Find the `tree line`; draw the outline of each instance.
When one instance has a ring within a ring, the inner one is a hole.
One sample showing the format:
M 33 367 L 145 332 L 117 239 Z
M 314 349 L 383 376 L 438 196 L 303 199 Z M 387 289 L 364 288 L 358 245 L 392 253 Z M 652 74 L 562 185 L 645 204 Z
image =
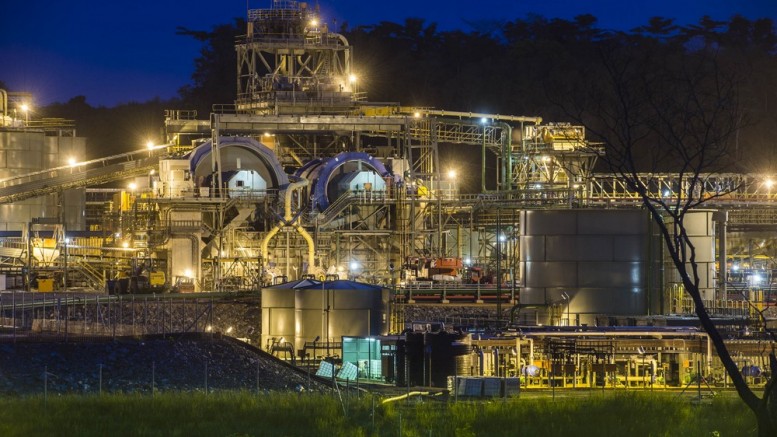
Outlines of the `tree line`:
M 704 17 L 695 25 L 679 25 L 671 18 L 654 17 L 644 25 L 628 31 L 612 31 L 599 28 L 595 16 L 581 15 L 569 20 L 536 16 L 511 21 L 474 23 L 471 30 L 439 31 L 435 24 L 409 17 L 404 23 L 387 22 L 353 27 L 343 25 L 339 30 L 353 47 L 355 69 L 369 100 L 460 111 L 539 116 L 548 121 L 575 122 L 577 117 L 569 112 L 569 102 L 577 98 L 576 107 L 587 104 L 583 91 L 596 88 L 597 76 L 592 74 L 601 68 L 603 57 L 617 49 L 622 53 L 617 62 L 638 62 L 622 54 L 639 55 L 642 68 L 647 72 L 660 69 L 671 74 L 683 70 L 690 54 L 705 53 L 733 84 L 743 128 L 731 140 L 736 142 L 731 161 L 733 171 L 767 172 L 777 153 L 771 142 L 777 135 L 777 35 L 773 21 L 767 18 L 751 20 L 737 15 L 723 22 Z M 135 149 L 144 142 L 137 136 L 160 134 L 164 109 L 196 109 L 203 118 L 214 104 L 233 102 L 236 94 L 236 63 L 234 42 L 246 29 L 244 19 L 235 19 L 233 23 L 218 25 L 207 31 L 178 28 L 177 33 L 198 40 L 202 45 L 190 83 L 180 89 L 176 99 L 124 104 L 111 108 L 91 107 L 83 95 L 42 109 L 42 115 L 75 119 L 81 134 L 100 147 L 89 152 L 94 157 Z M 138 134 L 138 125 L 149 126 L 145 131 Z

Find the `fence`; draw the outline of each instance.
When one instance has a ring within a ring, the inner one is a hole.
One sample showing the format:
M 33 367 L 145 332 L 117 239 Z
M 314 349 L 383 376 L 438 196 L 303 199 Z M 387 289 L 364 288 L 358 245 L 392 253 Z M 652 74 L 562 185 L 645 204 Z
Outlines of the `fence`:
M 54 294 L 20 292 L 3 293 L 0 299 L 0 329 L 5 337 L 57 337 L 74 340 L 83 337 L 107 336 L 111 337 L 179 333 L 206 332 L 213 330 L 213 300 L 209 298 L 182 297 L 170 295 L 133 296 L 121 296 Z

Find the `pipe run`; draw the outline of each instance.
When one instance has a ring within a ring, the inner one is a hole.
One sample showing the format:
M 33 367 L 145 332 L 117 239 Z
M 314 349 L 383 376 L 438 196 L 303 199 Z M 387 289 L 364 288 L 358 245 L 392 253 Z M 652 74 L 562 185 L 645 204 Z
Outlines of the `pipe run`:
M 8 95 L 6 89 L 0 89 L 0 117 L 3 117 L 0 120 L 0 126 L 6 126 L 6 118 L 8 111 Z
M 315 246 L 312 236 L 297 222 L 292 222 L 294 219 L 291 208 L 293 192 L 309 185 L 309 180 L 300 177 L 300 181 L 290 183 L 285 192 L 284 199 L 284 215 L 283 217 L 284 223 L 279 223 L 274 226 L 263 239 L 261 245 L 261 252 L 262 260 L 266 260 L 268 255 L 268 248 L 270 240 L 278 233 L 283 226 L 288 225 L 293 227 L 305 240 L 308 246 L 308 270 L 311 271 L 315 265 Z

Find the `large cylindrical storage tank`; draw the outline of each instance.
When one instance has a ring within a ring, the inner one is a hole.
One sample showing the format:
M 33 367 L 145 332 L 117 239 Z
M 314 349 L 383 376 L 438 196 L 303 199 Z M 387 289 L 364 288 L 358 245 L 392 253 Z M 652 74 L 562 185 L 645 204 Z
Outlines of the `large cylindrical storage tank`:
M 283 338 L 287 341 L 292 342 L 295 334 L 295 302 L 294 287 L 300 284 L 307 284 L 312 281 L 304 280 L 282 284 L 275 286 L 261 289 L 261 347 L 266 349 L 271 342 L 273 338 L 278 339 Z
M 0 132 L 0 179 L 6 179 L 67 165 L 71 158 L 81 163 L 86 157 L 86 138 L 71 136 L 50 136 L 48 132 L 41 129 L 26 129 L 24 130 L 11 130 Z M 51 194 L 0 205 L 0 231 L 21 231 L 35 218 L 52 218 L 63 217 L 66 231 L 85 230 L 84 210 L 85 204 L 85 189 L 76 187 L 56 194 Z M 64 213 L 60 214 L 61 209 Z
M 713 221 L 714 210 L 697 210 L 688 212 L 684 217 L 683 225 L 695 249 L 695 261 L 697 265 L 697 271 L 699 278 L 699 288 L 703 299 L 714 299 L 715 295 L 715 225 Z M 667 253 L 665 261 L 665 283 L 669 285 L 682 283 L 680 276 L 672 260 Z M 667 222 L 668 228 L 671 232 L 672 226 L 671 222 Z M 688 262 L 687 272 L 691 273 L 691 266 Z
M 382 287 L 346 280 L 336 280 L 297 288 L 294 293 L 295 319 L 295 350 L 301 350 L 306 342 L 311 342 L 318 336 L 320 342 L 340 342 L 343 336 L 363 337 L 377 335 L 385 335 L 387 331 L 387 318 L 389 299 L 389 290 Z
M 657 240 L 651 238 L 650 214 L 642 210 L 536 210 L 521 212 L 520 229 L 520 268 L 523 288 L 520 295 L 520 304 L 553 306 L 559 316 L 558 324 L 596 324 L 596 314 L 645 315 L 660 286 L 656 283 L 659 276 L 653 267 L 650 254 Z

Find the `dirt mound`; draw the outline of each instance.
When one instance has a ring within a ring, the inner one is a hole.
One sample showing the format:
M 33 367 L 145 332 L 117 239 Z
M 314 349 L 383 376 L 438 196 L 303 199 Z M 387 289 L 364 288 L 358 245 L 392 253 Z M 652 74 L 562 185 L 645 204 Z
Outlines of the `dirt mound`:
M 64 342 L 60 340 L 45 341 L 39 338 L 32 341 L 22 339 L 0 343 L 0 394 L 13 395 L 43 394 L 45 388 L 49 394 L 64 393 L 132 392 L 151 393 L 152 389 L 166 391 L 244 390 L 255 391 L 288 390 L 327 390 L 326 383 L 258 349 L 226 336 L 203 334 L 184 334 L 139 338 L 95 339 L 91 341 Z

